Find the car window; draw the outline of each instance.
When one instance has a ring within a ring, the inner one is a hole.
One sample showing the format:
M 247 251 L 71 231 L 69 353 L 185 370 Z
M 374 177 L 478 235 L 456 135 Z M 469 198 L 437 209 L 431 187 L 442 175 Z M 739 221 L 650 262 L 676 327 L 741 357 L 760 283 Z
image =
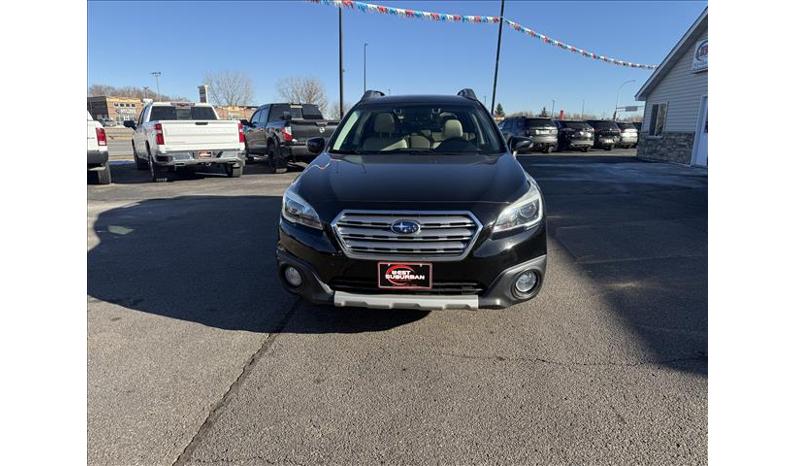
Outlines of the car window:
M 505 151 L 503 139 L 497 131 L 491 118 L 480 106 L 472 105 L 414 104 L 380 104 L 376 103 L 357 107 L 346 115 L 340 129 L 331 142 L 332 153 L 356 154 L 389 153 L 441 154 L 449 155 L 468 154 L 498 154 Z
M 541 127 L 545 127 L 554 126 L 552 119 L 536 118 L 525 118 L 525 127 L 528 128 Z
M 151 108 L 149 121 L 164 120 L 215 120 L 217 119 L 212 107 L 204 106 L 180 105 L 159 105 Z
M 575 129 L 591 129 L 590 125 L 584 122 L 570 121 L 566 121 L 568 122 L 561 122 L 564 127 Z

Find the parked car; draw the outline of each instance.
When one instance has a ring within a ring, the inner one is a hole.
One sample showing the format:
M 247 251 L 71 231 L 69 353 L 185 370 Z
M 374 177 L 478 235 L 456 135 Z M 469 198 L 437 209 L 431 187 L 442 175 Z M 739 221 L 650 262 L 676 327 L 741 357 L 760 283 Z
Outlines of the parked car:
M 530 137 L 534 140 L 530 150 L 538 150 L 547 153 L 555 149 L 558 143 L 558 132 L 556 124 L 549 118 L 536 118 L 520 116 L 516 117 L 510 117 L 501 122 L 500 129 L 504 136 Z
M 638 130 L 633 123 L 627 123 L 619 122 L 617 124 L 621 130 L 619 142 L 617 143 L 617 147 L 624 147 L 629 148 L 636 147 L 638 143 Z
M 307 143 L 309 152 L 319 154 L 284 193 L 277 248 L 278 275 L 286 289 L 314 303 L 387 309 L 504 308 L 535 297 L 541 288 L 546 268 L 546 227 L 542 192 L 532 177 L 526 173 L 511 152 L 525 150 L 533 143 L 527 138 L 513 135 L 505 142 L 489 113 L 468 88 L 453 96 L 389 96 L 370 90 L 346 115 L 331 138 L 311 138 Z
M 309 104 L 272 103 L 260 106 L 252 116 L 250 121 L 242 119 L 246 144 L 246 158 L 251 161 L 264 159 L 273 172 L 286 172 L 288 162 L 309 161 L 316 156 L 307 150 L 307 140 L 316 137 L 329 136 L 336 128 L 338 121 L 325 119 L 317 105 Z
M 244 152 L 244 137 L 241 123 L 234 120 L 220 120 L 213 107 L 205 103 L 188 103 L 155 102 L 145 105 L 137 122 L 125 121 L 125 125 L 135 130 L 132 140 L 134 158 L 138 170 L 149 170 L 153 181 L 166 181 L 179 169 L 218 166 L 222 167 L 228 177 L 241 177 L 245 163 Z
M 621 131 L 616 122 L 609 120 L 587 120 L 587 123 L 594 128 L 595 132 L 594 141 L 594 147 L 602 148 L 605 150 L 611 150 L 620 140 Z
M 578 150 L 586 152 L 594 145 L 594 129 L 588 123 L 581 121 L 557 120 L 556 124 L 558 128 L 558 150 Z
M 108 160 L 108 154 L 107 139 L 105 131 L 103 127 L 99 122 L 94 120 L 91 115 L 87 112 L 87 162 L 88 171 L 95 175 L 97 184 L 109 184 L 111 181 L 111 172 Z

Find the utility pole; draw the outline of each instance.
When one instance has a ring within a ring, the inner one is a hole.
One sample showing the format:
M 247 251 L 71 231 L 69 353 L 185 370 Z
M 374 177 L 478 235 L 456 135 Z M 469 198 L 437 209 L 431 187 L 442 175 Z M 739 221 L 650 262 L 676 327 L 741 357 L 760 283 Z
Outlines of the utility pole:
M 620 93 L 622 88 L 627 84 L 634 82 L 636 82 L 635 78 L 634 80 L 629 80 L 622 83 L 619 87 L 617 92 L 617 96 L 615 108 L 613 115 L 613 120 L 616 121 L 617 117 L 617 113 L 619 105 Z
M 580 119 L 582 120 L 584 119 L 585 107 L 585 99 L 583 99 L 582 102 L 582 106 Z
M 555 99 L 552 99 L 551 117 L 552 118 L 554 118 L 555 112 L 555 103 L 556 103 Z
M 159 79 L 162 73 L 160 71 L 156 71 L 151 73 L 154 77 L 156 82 L 156 93 L 157 91 L 156 98 L 153 100 L 160 100 Z
M 342 13 L 343 13 L 342 8 L 338 8 L 338 18 L 339 40 L 339 108 L 340 114 L 339 116 L 341 120 L 344 115 L 344 107 L 343 76 L 344 72 L 343 65 L 343 26 Z
M 149 88 L 146 86 L 143 87 L 143 88 L 145 96 L 145 97 L 143 98 L 148 99 L 148 94 Z
M 490 115 L 494 117 L 494 111 L 496 96 L 496 88 L 498 76 L 499 62 L 501 46 L 502 37 L 503 19 L 505 0 L 501 0 L 500 16 L 500 20 L 498 37 L 496 57 L 495 70 L 493 84 L 493 88 L 491 104 Z
M 368 43 L 366 42 L 364 43 L 363 52 L 363 59 L 364 57 L 363 64 L 363 95 L 367 90 L 367 49 Z

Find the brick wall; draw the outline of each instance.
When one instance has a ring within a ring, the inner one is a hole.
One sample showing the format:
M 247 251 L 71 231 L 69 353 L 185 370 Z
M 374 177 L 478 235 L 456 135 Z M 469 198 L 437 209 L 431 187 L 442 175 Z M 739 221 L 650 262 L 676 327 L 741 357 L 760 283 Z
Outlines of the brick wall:
M 639 136 L 639 141 L 637 155 L 640 159 L 657 160 L 687 164 L 691 163 L 694 134 L 693 132 L 664 132 L 658 137 L 650 136 L 645 132 L 641 132 Z

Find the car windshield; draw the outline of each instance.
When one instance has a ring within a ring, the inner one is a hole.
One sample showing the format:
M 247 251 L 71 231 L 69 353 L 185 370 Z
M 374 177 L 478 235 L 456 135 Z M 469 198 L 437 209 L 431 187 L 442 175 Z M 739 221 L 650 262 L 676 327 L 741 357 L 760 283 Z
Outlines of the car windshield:
M 630 123 L 618 123 L 619 128 L 624 130 L 628 129 L 635 130 L 636 128 L 634 124 Z
M 157 105 L 152 107 L 149 119 L 150 121 L 165 120 L 217 120 L 216 116 L 211 107 L 207 106 L 177 105 L 171 105 L 167 106 L 161 105 Z
M 339 131 L 331 142 L 331 152 L 343 154 L 389 154 L 470 155 L 474 154 L 495 155 L 506 151 L 503 140 L 495 130 L 494 125 L 487 113 L 477 105 L 405 104 L 375 104 L 360 106 L 349 112 L 341 123 Z

